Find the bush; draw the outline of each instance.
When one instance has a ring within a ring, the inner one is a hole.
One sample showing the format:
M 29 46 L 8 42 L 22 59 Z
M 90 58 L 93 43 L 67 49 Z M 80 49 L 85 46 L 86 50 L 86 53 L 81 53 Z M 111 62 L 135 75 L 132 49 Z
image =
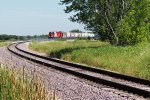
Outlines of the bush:
M 149 40 L 149 36 L 150 36 L 148 28 L 149 27 L 148 25 L 144 25 L 144 24 L 138 27 L 135 27 L 133 26 L 128 22 L 124 20 L 122 22 L 118 23 L 117 34 L 117 35 L 119 38 L 119 45 L 134 45 L 141 42 L 148 42 Z
M 116 32 L 118 36 L 119 40 L 119 44 L 122 45 L 132 45 L 142 42 L 146 42 L 150 41 L 150 22 L 149 24 L 150 18 L 149 20 L 150 16 L 150 0 L 136 0 L 138 1 L 134 1 L 134 3 L 130 2 L 133 4 L 131 4 L 132 6 L 131 7 L 126 14 L 126 16 L 121 21 L 117 23 Z

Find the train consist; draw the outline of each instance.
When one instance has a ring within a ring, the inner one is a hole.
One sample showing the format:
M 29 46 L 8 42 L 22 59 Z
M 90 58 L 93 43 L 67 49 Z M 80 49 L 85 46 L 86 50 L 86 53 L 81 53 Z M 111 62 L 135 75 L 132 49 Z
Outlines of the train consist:
M 86 37 L 84 38 L 88 37 L 92 38 L 95 37 L 95 34 L 91 33 L 84 33 L 86 32 L 82 33 L 78 33 L 64 32 L 59 31 L 57 32 L 49 32 L 48 37 L 51 38 L 73 38 Z

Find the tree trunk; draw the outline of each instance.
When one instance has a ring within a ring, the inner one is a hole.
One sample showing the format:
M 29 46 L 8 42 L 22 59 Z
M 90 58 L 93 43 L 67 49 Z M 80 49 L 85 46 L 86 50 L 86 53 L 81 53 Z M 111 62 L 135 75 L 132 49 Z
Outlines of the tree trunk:
M 107 8 L 108 4 L 107 0 L 105 1 L 104 14 L 104 18 L 106 22 L 106 24 L 109 30 L 109 37 L 112 39 L 109 39 L 111 44 L 116 45 L 118 45 L 118 37 L 116 35 L 112 25 L 111 24 L 108 17 L 109 17 L 108 12 L 108 6 Z

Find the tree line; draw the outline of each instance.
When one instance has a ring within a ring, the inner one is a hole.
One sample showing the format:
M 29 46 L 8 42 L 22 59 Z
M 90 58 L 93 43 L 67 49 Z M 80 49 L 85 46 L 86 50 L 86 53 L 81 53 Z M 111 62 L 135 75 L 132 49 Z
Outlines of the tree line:
M 76 13 L 72 16 L 70 18 L 71 21 L 81 23 L 85 25 L 85 29 L 92 31 L 100 36 L 100 39 L 105 41 L 109 41 L 111 44 L 116 45 L 131 45 L 136 44 L 142 42 L 149 42 L 150 40 L 150 0 L 61 0 L 61 4 L 66 6 L 65 10 L 64 8 L 65 13 L 75 12 L 73 13 Z
M 16 40 L 25 40 L 38 39 L 44 39 L 48 38 L 48 35 L 39 35 L 29 36 L 31 35 L 24 36 L 14 35 L 0 34 L 0 41 L 4 41 L 13 40 L 11 41 Z

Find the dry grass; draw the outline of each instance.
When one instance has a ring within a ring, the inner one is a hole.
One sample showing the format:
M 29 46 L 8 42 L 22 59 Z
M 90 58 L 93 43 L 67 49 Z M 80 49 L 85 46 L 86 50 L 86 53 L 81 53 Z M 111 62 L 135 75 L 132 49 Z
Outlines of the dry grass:
M 54 92 L 51 96 L 51 94 L 45 87 L 41 79 L 36 76 L 34 76 L 31 78 L 27 77 L 24 72 L 24 66 L 22 71 L 18 71 L 15 69 L 11 69 L 11 70 L 9 69 L 5 66 L 1 64 L 0 67 L 0 100 L 56 100 L 55 94 Z M 22 72 L 22 74 L 19 73 Z
M 1 42 L 0 40 L 0 47 L 2 47 L 10 44 L 10 42 Z

